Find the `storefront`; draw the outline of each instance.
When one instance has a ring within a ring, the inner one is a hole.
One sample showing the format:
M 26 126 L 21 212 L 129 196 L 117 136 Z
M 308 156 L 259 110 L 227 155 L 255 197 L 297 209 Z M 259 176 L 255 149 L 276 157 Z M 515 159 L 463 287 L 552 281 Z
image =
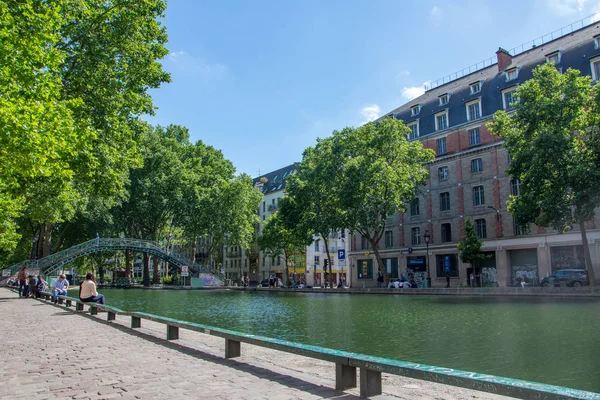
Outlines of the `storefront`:
M 511 278 L 511 286 L 519 286 L 523 283 L 527 286 L 537 286 L 539 281 L 538 262 L 538 258 L 537 249 L 518 249 L 516 250 L 509 250 L 509 254 Z
M 413 281 L 417 283 L 417 284 L 425 280 L 426 272 L 426 256 L 413 256 L 411 257 L 407 257 L 407 278 L 409 282 Z

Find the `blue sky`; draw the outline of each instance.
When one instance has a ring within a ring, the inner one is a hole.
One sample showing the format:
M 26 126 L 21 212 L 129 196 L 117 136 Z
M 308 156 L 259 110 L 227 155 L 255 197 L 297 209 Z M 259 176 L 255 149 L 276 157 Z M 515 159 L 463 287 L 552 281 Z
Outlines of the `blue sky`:
M 164 21 L 169 35 L 169 56 L 163 60 L 165 69 L 171 73 L 173 81 L 152 92 L 157 111 L 150 121 L 156 125 L 179 124 L 189 127 L 192 141 L 200 140 L 221 150 L 237 169 L 254 177 L 300 160 L 304 149 L 315 144 L 316 138 L 329 136 L 333 130 L 356 126 L 394 109 L 422 92 L 423 83 L 437 79 L 495 55 L 499 46 L 509 49 L 599 11 L 600 0 L 510 0 L 498 1 L 464 0 L 409 1 L 373 0 L 226 1 L 170 0 Z

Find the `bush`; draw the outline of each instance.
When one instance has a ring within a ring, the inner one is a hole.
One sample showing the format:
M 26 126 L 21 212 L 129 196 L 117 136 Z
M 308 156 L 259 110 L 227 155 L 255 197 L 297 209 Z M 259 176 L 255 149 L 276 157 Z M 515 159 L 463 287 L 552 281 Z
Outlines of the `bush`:
M 161 283 L 164 285 L 181 285 L 181 278 L 179 274 L 175 274 L 177 275 L 172 275 L 165 277 L 161 278 Z

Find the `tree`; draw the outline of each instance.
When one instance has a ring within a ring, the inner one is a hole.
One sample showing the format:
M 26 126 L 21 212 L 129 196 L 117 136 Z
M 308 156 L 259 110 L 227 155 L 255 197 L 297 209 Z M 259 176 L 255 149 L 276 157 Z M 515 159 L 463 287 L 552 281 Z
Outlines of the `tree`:
M 301 254 L 305 254 L 306 248 L 312 241 L 312 236 L 295 230 L 288 229 L 285 225 L 281 216 L 280 212 L 277 211 L 266 221 L 258 238 L 258 242 L 260 249 L 274 257 L 279 256 L 283 256 L 285 268 L 284 284 L 287 284 L 290 264 L 294 256 Z
M 330 270 L 333 262 L 329 249 L 329 240 L 330 235 L 345 229 L 344 223 L 344 211 L 340 204 L 340 199 L 335 190 L 342 160 L 340 159 L 341 153 L 336 152 L 335 141 L 331 138 L 317 140 L 317 146 L 308 148 L 304 151 L 302 161 L 298 166 L 295 174 L 287 178 L 286 186 L 286 196 L 280 200 L 280 210 L 284 223 L 288 229 L 295 230 L 304 235 L 318 235 L 323 241 Z
M 405 211 L 407 204 L 415 198 L 421 186 L 425 184 L 428 173 L 426 163 L 434 159 L 434 152 L 430 149 L 425 149 L 420 141 L 408 141 L 407 136 L 411 131 L 400 120 L 386 118 L 376 123 L 369 123 L 358 128 L 348 128 L 333 133 L 333 153 L 339 155 L 334 159 L 337 165 L 331 169 L 336 171 L 335 177 L 336 183 L 333 188 L 338 204 L 344 215 L 344 226 L 362 235 L 368 242 L 372 248 L 386 284 L 389 279 L 379 251 L 379 243 L 384 233 L 386 219 L 399 211 Z
M 2 204 L 0 246 L 6 250 L 12 249 L 19 234 L 29 234 L 29 226 L 17 226 L 17 218 L 25 215 L 24 222 L 34 223 L 38 245 L 36 257 L 43 257 L 60 248 L 60 240 L 53 240 L 53 235 L 61 232 L 61 224 L 72 219 L 86 208 L 91 199 L 103 202 L 107 209 L 122 201 L 130 166 L 139 165 L 138 136 L 143 128 L 142 115 L 153 113 L 152 100 L 147 91 L 170 79 L 158 61 L 168 53 L 166 47 L 167 35 L 159 20 L 166 8 L 164 0 L 112 1 L 84 0 L 80 1 L 0 0 L 0 56 L 2 68 L 0 75 L 0 180 L 0 200 Z
M 508 210 L 512 212 L 516 223 L 522 226 L 532 223 L 542 226 L 550 226 L 564 232 L 579 224 L 585 260 L 591 283 L 594 287 L 596 283 L 586 232 L 585 222 L 593 218 L 595 209 L 600 203 L 600 86 L 593 85 L 589 76 L 580 76 L 579 71 L 569 69 L 562 74 L 549 62 L 535 69 L 533 78 L 518 87 L 515 94 L 514 113 L 510 115 L 503 111 L 497 112 L 488 127 L 492 133 L 503 138 L 511 159 L 507 172 L 520 183 L 519 195 L 509 197 Z
M 458 243 L 459 257 L 463 263 L 469 263 L 472 267 L 474 276 L 478 276 L 477 270 L 479 267 L 481 262 L 489 257 L 480 250 L 484 242 L 478 237 L 473 224 L 469 218 L 465 222 L 465 235 L 462 241 Z

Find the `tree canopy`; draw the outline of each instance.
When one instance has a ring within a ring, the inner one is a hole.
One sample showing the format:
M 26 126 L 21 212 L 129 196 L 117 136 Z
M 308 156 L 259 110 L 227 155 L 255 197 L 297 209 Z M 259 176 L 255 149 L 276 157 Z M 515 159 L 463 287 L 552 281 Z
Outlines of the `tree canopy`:
M 489 126 L 492 133 L 503 138 L 512 160 L 506 172 L 520 182 L 520 193 L 509 199 L 508 210 L 512 212 L 516 223 L 522 226 L 532 223 L 542 226 L 549 226 L 564 232 L 576 225 L 580 228 L 585 258 L 591 284 L 595 286 L 595 275 L 592 267 L 584 222 L 593 218 L 595 209 L 600 203 L 600 87 L 592 84 L 590 76 L 580 76 L 579 71 L 571 69 L 560 73 L 551 62 L 535 68 L 533 78 L 518 87 L 515 94 L 514 113 L 510 115 L 503 111 L 497 112 Z

